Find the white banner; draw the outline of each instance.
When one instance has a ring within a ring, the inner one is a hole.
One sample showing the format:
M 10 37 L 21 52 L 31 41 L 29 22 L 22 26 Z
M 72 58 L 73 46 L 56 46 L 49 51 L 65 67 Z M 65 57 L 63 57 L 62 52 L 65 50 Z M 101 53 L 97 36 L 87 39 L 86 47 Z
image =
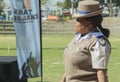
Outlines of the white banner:
M 39 0 L 10 0 L 11 2 L 12 11 L 13 15 L 13 21 L 16 34 L 17 52 L 18 61 L 19 73 L 19 77 L 20 79 L 24 79 L 28 78 L 37 77 L 41 76 L 41 60 L 42 62 L 41 57 L 41 46 L 40 42 L 41 44 L 40 35 L 40 27 L 39 14 L 40 10 L 39 7 L 40 3 L 39 5 Z

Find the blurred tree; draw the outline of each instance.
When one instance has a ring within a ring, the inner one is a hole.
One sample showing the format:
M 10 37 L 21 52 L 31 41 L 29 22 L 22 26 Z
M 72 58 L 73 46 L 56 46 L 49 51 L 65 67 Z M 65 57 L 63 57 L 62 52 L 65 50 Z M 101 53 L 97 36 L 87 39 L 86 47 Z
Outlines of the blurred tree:
M 2 2 L 4 1 L 0 0 L 0 16 L 2 11 L 3 13 L 3 7 Z
M 72 4 L 73 6 L 73 8 L 77 8 L 78 4 L 79 1 L 82 1 L 80 0 L 65 0 L 64 3 L 63 8 L 67 8 L 67 9 L 71 8 Z
M 58 10 L 59 14 L 62 14 L 63 10 L 63 4 L 65 3 L 58 1 L 57 1 L 55 5 L 59 8 L 59 12 Z
M 56 4 L 56 6 L 63 7 L 63 4 L 65 3 L 61 2 L 58 1 Z
M 97 0 L 101 3 L 104 3 L 104 0 Z
M 67 9 L 71 8 L 71 0 L 65 0 L 64 3 L 63 8 Z
M 112 0 L 115 5 L 120 7 L 120 0 Z
M 49 2 L 51 0 L 40 0 L 42 5 L 43 5 Z

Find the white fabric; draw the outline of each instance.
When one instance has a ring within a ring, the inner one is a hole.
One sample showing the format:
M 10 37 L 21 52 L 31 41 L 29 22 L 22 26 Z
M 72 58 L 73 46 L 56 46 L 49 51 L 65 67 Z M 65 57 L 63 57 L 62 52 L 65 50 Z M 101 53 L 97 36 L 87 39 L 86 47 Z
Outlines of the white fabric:
M 98 41 L 95 46 L 94 46 L 90 52 L 91 53 L 92 63 L 92 68 L 99 69 L 107 69 L 108 63 L 110 52 L 110 46 L 106 41 L 106 45 L 102 46 L 104 45 L 101 45 Z
M 81 36 L 81 34 L 77 34 L 79 35 L 76 35 L 76 42 L 79 42 L 84 39 L 87 39 L 88 35 L 88 34 L 84 36 Z

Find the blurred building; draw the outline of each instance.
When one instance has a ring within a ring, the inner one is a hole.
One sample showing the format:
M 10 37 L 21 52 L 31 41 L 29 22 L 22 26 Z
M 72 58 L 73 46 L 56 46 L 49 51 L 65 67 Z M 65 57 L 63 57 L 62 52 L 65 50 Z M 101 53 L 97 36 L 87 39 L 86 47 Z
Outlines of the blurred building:
M 43 16 L 41 16 L 43 20 L 47 19 L 48 16 L 52 15 L 56 16 L 60 14 L 62 14 L 62 8 L 57 6 L 53 6 L 45 5 L 41 5 L 41 15 Z
M 3 5 L 4 6 L 3 11 L 4 11 L 5 19 L 5 20 L 9 21 L 7 20 L 12 20 L 12 13 L 11 9 L 10 2 L 9 0 L 3 0 L 2 6 Z

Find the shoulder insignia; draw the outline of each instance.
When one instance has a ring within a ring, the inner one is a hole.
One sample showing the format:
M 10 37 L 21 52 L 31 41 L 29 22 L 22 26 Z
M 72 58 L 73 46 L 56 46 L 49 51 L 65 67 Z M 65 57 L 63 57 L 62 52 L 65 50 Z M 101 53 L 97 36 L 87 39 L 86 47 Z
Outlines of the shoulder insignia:
M 106 41 L 103 33 L 99 32 L 93 32 L 92 35 L 96 36 L 97 41 L 101 44 L 99 45 L 105 46 L 106 45 Z
M 106 41 L 105 41 L 104 37 L 100 37 L 99 36 L 98 41 L 100 44 L 100 45 L 105 46 L 106 45 Z

